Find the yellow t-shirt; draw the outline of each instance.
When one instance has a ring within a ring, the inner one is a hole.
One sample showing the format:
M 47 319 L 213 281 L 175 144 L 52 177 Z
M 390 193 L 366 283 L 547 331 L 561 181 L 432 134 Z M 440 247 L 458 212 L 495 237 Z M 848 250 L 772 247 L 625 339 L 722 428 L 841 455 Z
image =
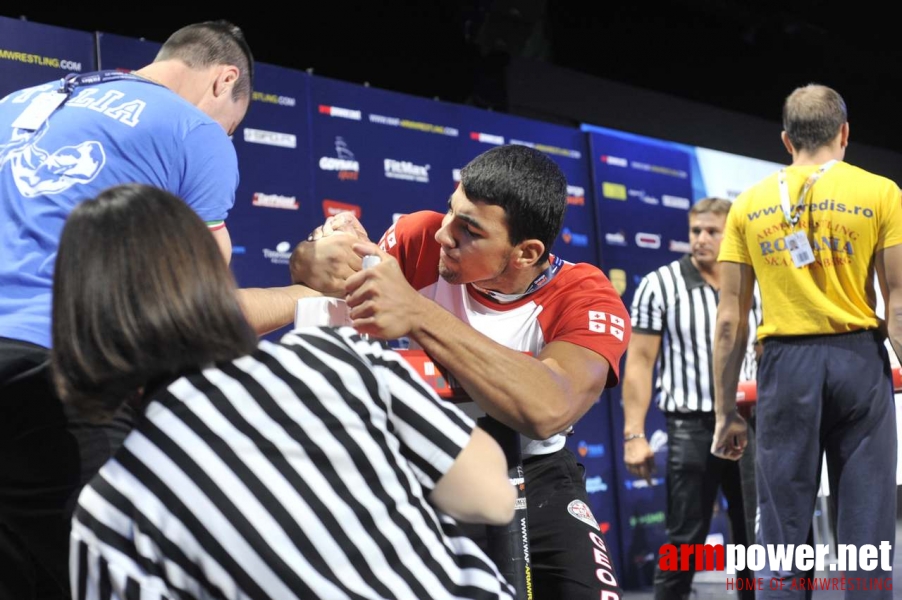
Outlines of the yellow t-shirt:
M 777 173 L 768 177 L 739 196 L 730 210 L 718 260 L 748 264 L 753 267 L 762 295 L 763 323 L 758 329 L 758 337 L 830 334 L 876 328 L 879 321 L 875 313 L 874 252 L 902 243 L 902 193 L 894 182 L 843 162 L 837 162 L 810 188 L 805 201 L 806 206 L 795 229 L 806 233 L 816 261 L 801 268 L 795 267 L 784 239 L 792 231 L 783 214 Z M 786 167 L 790 206 L 795 206 L 806 179 L 820 167 L 818 165 Z

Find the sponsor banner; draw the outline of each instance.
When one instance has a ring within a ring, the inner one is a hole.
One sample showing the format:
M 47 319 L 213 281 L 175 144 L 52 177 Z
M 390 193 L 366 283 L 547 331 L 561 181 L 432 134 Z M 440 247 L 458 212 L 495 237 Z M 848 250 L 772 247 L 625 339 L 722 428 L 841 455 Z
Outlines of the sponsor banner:
M 292 196 L 285 196 L 277 194 L 267 194 L 258 192 L 253 194 L 252 205 L 262 207 L 292 210 L 297 210 L 300 208 L 296 197 Z
M 577 452 L 580 457 L 585 458 L 599 458 L 605 456 L 606 453 L 604 444 L 587 442 L 587 441 L 581 439 L 577 446 Z
M 689 198 L 664 194 L 661 199 L 662 205 L 669 208 L 672 208 L 689 211 L 691 204 Z
M 255 66 L 255 84 L 252 105 L 233 140 L 238 158 L 240 177 L 236 203 L 227 220 L 233 244 L 245 248 L 244 254 L 233 253 L 231 266 L 240 287 L 281 287 L 290 281 L 288 265 L 292 249 L 324 220 L 320 208 L 313 199 L 312 172 L 319 157 L 311 155 L 307 149 L 310 136 L 308 115 L 311 111 L 308 103 L 310 76 L 306 73 L 258 62 Z M 278 340 L 288 328 L 282 328 L 263 337 L 270 340 Z
M 362 208 L 358 205 L 343 202 L 329 199 L 322 200 L 323 216 L 327 218 L 343 212 L 352 212 L 359 221 L 362 217 Z
M 505 139 L 503 136 L 477 132 L 470 132 L 470 139 L 483 143 L 495 145 L 501 145 L 505 144 Z
M 411 162 L 386 158 L 383 162 L 385 177 L 389 178 L 422 183 L 429 183 L 429 175 L 430 165 L 418 165 Z
M 274 249 L 264 248 L 262 251 L 264 258 L 274 265 L 288 265 L 291 254 L 292 245 L 286 241 L 282 241 L 277 244 Z
M 362 121 L 362 112 L 361 110 L 335 106 L 323 105 L 322 104 L 318 106 L 318 114 L 338 118 L 346 119 L 354 121 Z
M 577 247 L 588 247 L 589 243 L 589 238 L 587 234 L 574 232 L 568 227 L 564 227 L 561 234 L 561 240 L 566 245 L 571 245 Z
M 243 138 L 245 142 L 292 149 L 297 148 L 297 136 L 289 133 L 256 129 L 245 127 L 243 130 Z
M 627 190 L 626 186 L 622 184 L 605 181 L 602 184 L 602 197 L 614 200 L 627 200 Z
M 634 290 L 644 275 L 676 259 L 675 254 L 688 252 L 688 211 L 693 203 L 707 196 L 735 197 L 741 190 L 780 167 L 756 166 L 756 161 L 731 155 L 727 158 L 690 146 L 583 124 L 581 129 L 588 134 L 593 186 L 596 191 L 596 230 L 602 243 L 601 255 L 605 272 L 627 306 L 631 306 Z M 667 467 L 666 429 L 664 417 L 653 403 L 646 418 L 646 434 L 654 432 L 649 441 L 654 451 L 655 473 L 650 483 L 631 475 L 624 466 L 622 443 L 623 413 L 619 387 L 607 391 L 608 420 L 616 442 L 611 445 L 615 478 L 606 482 L 616 481 L 619 511 L 613 526 L 623 525 L 619 534 L 622 584 L 626 589 L 652 587 L 657 551 L 667 539 L 662 518 L 666 505 L 666 488 L 663 475 Z M 728 524 L 719 511 L 712 521 L 711 536 L 725 534 Z M 708 171 L 716 175 L 732 171 L 737 175 L 727 176 L 715 186 L 708 186 Z M 738 176 L 746 164 L 755 175 Z
M 661 248 L 661 237 L 659 234 L 643 232 L 638 232 L 635 236 L 635 243 L 637 247 L 651 249 L 655 250 Z
M 629 166 L 629 162 L 627 159 L 620 157 L 608 155 L 603 155 L 599 158 L 601 162 L 608 166 L 619 167 L 625 168 Z
M 292 108 L 297 107 L 297 99 L 289 96 L 285 96 L 274 93 L 270 93 L 265 91 L 254 90 L 252 94 L 252 102 L 258 102 Z
M 314 76 L 311 82 L 311 102 L 315 114 L 311 122 L 314 189 L 317 197 L 361 207 L 361 222 L 373 239 L 378 239 L 391 224 L 393 213 L 408 213 L 420 210 L 447 211 L 447 199 L 454 188 L 452 171 L 461 167 L 456 150 L 462 139 L 460 131 L 471 131 L 460 127 L 453 106 L 445 103 Z
M 84 73 L 97 70 L 94 34 L 0 16 L 0 71 L 3 75 L 0 79 L 0 99 L 14 91 L 58 80 L 70 73 Z
M 355 181 L 359 179 L 360 164 L 356 159 L 354 153 L 342 136 L 336 136 L 334 140 L 334 153 L 330 156 L 321 156 L 318 162 L 318 166 L 321 171 L 331 172 L 335 172 L 338 179 L 344 181 Z
M 579 186 L 569 185 L 567 187 L 567 202 L 568 206 L 585 206 L 585 189 Z

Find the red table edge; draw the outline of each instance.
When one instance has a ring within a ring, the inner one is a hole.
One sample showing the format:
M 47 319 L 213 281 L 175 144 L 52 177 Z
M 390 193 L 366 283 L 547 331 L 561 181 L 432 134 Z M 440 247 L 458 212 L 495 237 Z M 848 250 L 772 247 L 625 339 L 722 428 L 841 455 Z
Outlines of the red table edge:
M 748 408 L 756 402 L 757 398 L 757 388 L 756 381 L 753 380 L 749 381 L 740 381 L 737 391 L 736 403 L 738 408 Z M 892 372 L 893 386 L 896 393 L 902 392 L 902 367 L 893 367 Z

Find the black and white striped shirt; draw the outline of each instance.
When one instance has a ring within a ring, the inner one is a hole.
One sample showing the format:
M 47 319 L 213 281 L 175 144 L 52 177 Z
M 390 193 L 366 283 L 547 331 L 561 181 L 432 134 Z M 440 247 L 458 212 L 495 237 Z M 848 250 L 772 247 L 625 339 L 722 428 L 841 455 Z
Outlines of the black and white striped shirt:
M 287 334 L 278 345 L 263 341 L 252 355 L 182 376 L 155 395 L 121 449 L 80 494 L 71 533 L 70 558 L 72 591 L 76 599 L 299 598 L 512 598 L 513 592 L 493 564 L 447 517 L 439 517 L 425 499 L 468 441 L 474 424 L 454 406 L 439 399 L 396 353 L 361 339 L 351 327 L 337 330 L 310 328 Z
M 635 292 L 631 309 L 632 328 L 634 332 L 659 335 L 663 336 L 658 360 L 655 390 L 658 406 L 664 413 L 679 412 L 713 412 L 714 377 L 712 360 L 718 298 L 717 290 L 707 283 L 687 255 L 654 271 L 643 278 Z M 757 364 L 754 347 L 757 326 L 761 318 L 761 307 L 759 291 L 756 283 L 749 321 L 749 343 L 740 376 L 740 380 L 755 380 Z

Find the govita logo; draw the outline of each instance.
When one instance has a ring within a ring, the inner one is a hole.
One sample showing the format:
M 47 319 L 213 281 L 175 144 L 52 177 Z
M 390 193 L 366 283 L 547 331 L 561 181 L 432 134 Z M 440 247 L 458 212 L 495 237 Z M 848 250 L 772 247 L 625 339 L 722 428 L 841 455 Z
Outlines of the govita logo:
M 360 167 L 353 152 L 349 148 L 347 144 L 341 136 L 336 136 L 335 141 L 335 150 L 336 156 L 332 157 L 321 157 L 319 161 L 319 168 L 325 171 L 337 171 L 339 180 L 358 180 Z

